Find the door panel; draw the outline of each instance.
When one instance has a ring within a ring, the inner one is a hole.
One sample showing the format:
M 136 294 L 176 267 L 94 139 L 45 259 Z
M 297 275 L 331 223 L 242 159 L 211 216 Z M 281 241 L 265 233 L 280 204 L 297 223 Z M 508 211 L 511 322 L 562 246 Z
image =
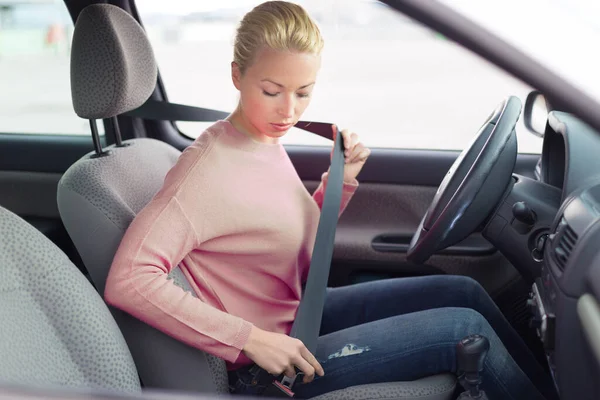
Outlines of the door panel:
M 515 268 L 480 235 L 476 233 L 455 246 L 430 258 L 425 265 L 414 264 L 406 260 L 406 251 L 410 239 L 417 228 L 445 174 L 458 155 L 458 152 L 441 151 L 374 149 L 359 178 L 360 186 L 345 212 L 341 216 L 337 232 L 330 284 L 336 286 L 373 279 L 434 274 L 457 274 L 470 276 L 477 280 L 494 296 L 521 279 Z M 320 176 L 327 168 L 328 158 L 328 149 L 290 147 L 288 151 L 308 190 L 312 193 L 318 185 Z M 539 157 L 534 155 L 519 155 L 515 172 L 533 178 L 536 164 Z M 403 248 L 392 248 L 400 239 Z
M 91 135 L 45 135 L 23 134 L 0 134 L 0 171 L 20 171 L 43 172 L 64 173 L 69 166 L 85 154 L 93 150 Z M 101 136 L 101 145 L 106 146 L 105 136 Z
M 48 220 L 50 224 L 57 226 L 61 225 L 56 200 L 57 185 L 60 178 L 70 165 L 87 153 L 93 150 L 91 136 L 26 135 L 0 134 L 0 206 L 5 207 L 23 218 L 38 221 Z M 100 142 L 105 145 L 104 137 Z
M 38 229 L 63 250 L 80 269 L 84 270 L 80 259 L 60 219 L 56 199 L 58 181 L 69 166 L 78 159 L 93 149 L 91 136 L 24 135 L 0 134 L 0 205 L 20 216 Z
M 56 192 L 58 182 L 62 174 L 58 173 L 50 172 L 10 171 L 0 171 L 0 205 L 23 217 L 32 217 L 46 219 L 58 219 L 59 217 L 56 201 Z
M 381 235 L 398 235 L 408 238 L 412 236 L 434 195 L 437 187 L 361 183 L 354 197 L 340 219 L 336 236 L 336 245 L 332 267 L 332 286 L 343 285 L 371 278 L 384 278 L 438 274 L 457 274 L 470 276 L 478 280 L 492 294 L 496 293 L 509 283 L 519 277 L 518 273 L 504 257 L 487 243 L 487 248 L 479 255 L 451 254 L 436 254 L 424 265 L 414 264 L 406 260 L 406 252 L 381 251 L 373 247 L 373 241 Z M 312 181 L 307 183 L 308 190 L 313 192 L 319 182 Z

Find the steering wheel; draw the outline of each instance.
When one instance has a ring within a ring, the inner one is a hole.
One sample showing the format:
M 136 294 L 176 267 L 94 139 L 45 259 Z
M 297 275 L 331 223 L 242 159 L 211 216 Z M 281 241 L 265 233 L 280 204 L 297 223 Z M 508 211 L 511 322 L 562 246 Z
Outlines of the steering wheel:
M 467 147 L 454 162 L 442 181 L 411 242 L 407 254 L 407 260 L 417 263 L 423 263 L 435 252 L 446 248 L 464 239 L 478 228 L 487 218 L 501 199 L 507 187 L 511 181 L 517 155 L 517 141 L 515 127 L 521 113 L 521 102 L 517 97 L 509 96 L 491 114 Z

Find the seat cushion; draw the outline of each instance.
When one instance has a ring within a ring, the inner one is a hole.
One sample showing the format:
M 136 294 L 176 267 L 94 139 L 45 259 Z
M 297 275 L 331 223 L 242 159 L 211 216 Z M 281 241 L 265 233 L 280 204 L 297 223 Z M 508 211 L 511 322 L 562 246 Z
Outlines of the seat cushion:
M 327 393 L 313 398 L 316 400 L 390 400 L 394 399 L 403 400 L 449 400 L 453 399 L 456 387 L 456 379 L 454 375 L 450 374 L 441 374 L 434 376 L 428 377 L 414 381 L 383 383 L 355 386 Z

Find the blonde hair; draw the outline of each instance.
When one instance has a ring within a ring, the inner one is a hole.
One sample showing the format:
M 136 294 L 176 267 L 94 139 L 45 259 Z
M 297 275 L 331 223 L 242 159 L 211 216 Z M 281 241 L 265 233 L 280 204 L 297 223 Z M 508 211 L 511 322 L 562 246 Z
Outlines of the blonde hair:
M 284 1 L 267 1 L 257 6 L 245 15 L 237 29 L 234 45 L 234 61 L 238 66 L 243 74 L 251 64 L 257 52 L 264 46 L 275 50 L 292 51 L 320 54 L 324 44 L 319 28 L 305 10 L 299 5 Z

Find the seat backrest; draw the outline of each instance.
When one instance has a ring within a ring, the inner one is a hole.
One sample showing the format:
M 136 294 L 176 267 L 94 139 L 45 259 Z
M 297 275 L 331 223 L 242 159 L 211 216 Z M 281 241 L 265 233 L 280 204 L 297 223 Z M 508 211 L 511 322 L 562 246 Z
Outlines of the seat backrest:
M 67 256 L 38 230 L 13 213 L 0 207 L 0 322 L 0 381 L 15 384 L 40 387 L 63 386 L 132 392 L 140 392 L 140 383 L 133 360 L 123 336 L 104 302 L 94 288 Z
M 68 169 L 59 182 L 57 199 L 59 211 L 64 224 L 88 271 L 97 290 L 102 294 L 110 266 L 123 235 L 136 214 L 148 203 L 161 187 L 168 171 L 177 161 L 180 151 L 165 143 L 152 139 L 133 139 L 124 142 L 124 146 L 111 146 L 103 156 L 96 157 L 95 153 L 87 154 Z M 71 61 L 71 87 L 75 112 L 84 119 L 110 118 L 137 108 L 148 99 L 156 84 L 157 68 L 150 44 L 142 28 L 133 17 L 119 7 L 106 4 L 95 4 L 84 8 L 78 17 L 74 28 Z M 147 387 L 205 392 L 228 393 L 227 376 L 224 361 L 193 348 L 114 308 L 110 308 L 131 350 L 142 384 Z M 176 267 L 170 276 L 178 285 L 193 293 L 180 269 Z

